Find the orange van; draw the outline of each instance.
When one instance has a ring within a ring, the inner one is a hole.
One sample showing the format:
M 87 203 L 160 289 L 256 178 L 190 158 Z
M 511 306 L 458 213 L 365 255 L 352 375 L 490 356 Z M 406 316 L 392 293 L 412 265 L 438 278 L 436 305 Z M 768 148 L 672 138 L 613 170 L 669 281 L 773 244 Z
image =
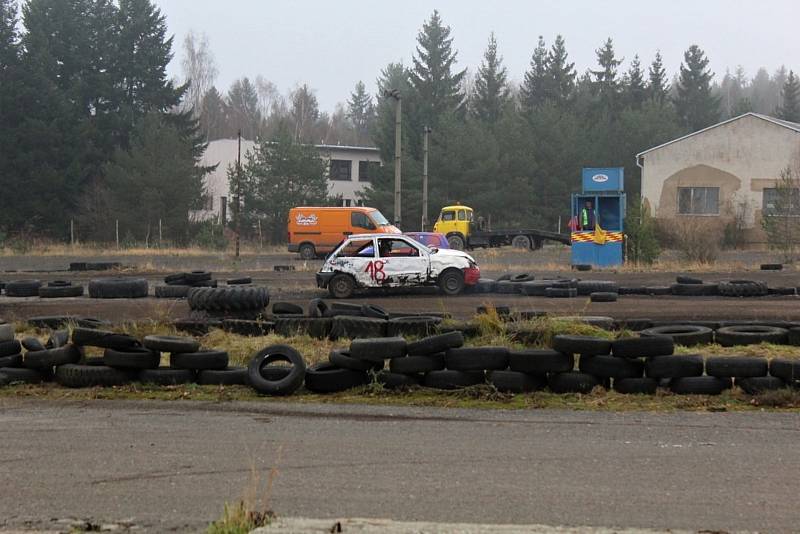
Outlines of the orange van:
M 337 244 L 352 234 L 377 233 L 400 233 L 399 229 L 390 223 L 379 210 L 368 207 L 296 207 L 289 210 L 288 223 L 288 251 L 293 252 L 298 252 L 303 259 L 312 259 L 331 252 Z

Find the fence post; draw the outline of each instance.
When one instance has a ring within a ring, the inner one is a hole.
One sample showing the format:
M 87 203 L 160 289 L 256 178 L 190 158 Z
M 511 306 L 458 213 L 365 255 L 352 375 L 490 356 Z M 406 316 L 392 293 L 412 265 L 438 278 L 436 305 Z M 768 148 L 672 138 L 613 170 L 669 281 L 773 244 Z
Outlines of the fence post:
M 115 221 L 115 229 L 116 247 L 118 251 L 120 247 L 119 238 L 119 222 L 117 218 Z
M 162 221 L 160 218 L 158 222 L 159 224 L 159 241 L 158 243 L 159 249 L 162 245 Z
M 263 239 L 261 221 L 259 218 L 258 223 L 259 243 L 259 248 L 263 250 Z
M 70 245 L 74 247 L 74 219 L 70 219 Z

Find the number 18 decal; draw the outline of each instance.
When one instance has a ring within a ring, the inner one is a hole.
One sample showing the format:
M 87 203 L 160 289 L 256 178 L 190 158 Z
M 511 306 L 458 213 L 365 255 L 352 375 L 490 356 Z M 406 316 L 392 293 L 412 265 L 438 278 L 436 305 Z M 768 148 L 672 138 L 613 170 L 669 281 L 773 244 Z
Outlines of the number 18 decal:
M 384 271 L 385 262 L 380 260 L 375 261 L 370 261 L 367 265 L 365 270 L 370 276 L 372 280 L 377 282 L 381 282 L 385 281 L 386 277 L 386 273 Z

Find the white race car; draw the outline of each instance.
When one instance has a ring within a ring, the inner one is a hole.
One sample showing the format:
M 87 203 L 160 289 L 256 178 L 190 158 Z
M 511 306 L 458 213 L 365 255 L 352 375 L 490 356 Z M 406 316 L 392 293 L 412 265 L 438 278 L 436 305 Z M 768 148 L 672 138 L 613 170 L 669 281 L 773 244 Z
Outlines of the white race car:
M 327 288 L 334 298 L 348 298 L 358 288 L 407 287 L 438 285 L 446 295 L 459 294 L 467 286 L 476 284 L 480 276 L 480 271 L 474 259 L 468 254 L 462 251 L 446 249 L 429 248 L 410 237 L 396 234 L 361 234 L 350 236 L 337 246 L 327 258 L 316 276 L 318 287 Z

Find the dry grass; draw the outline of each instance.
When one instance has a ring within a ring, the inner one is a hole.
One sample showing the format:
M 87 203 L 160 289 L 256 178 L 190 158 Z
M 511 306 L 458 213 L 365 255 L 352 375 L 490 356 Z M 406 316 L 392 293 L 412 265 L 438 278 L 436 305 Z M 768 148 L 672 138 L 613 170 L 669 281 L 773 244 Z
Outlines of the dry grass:
M 234 251 L 233 245 L 222 251 L 191 246 L 187 247 L 138 247 L 128 248 L 122 247 L 118 249 L 113 243 L 85 243 L 79 242 L 74 245 L 36 240 L 31 244 L 30 249 L 24 251 L 14 250 L 8 247 L 0 248 L 0 256 L 61 256 L 78 257 L 85 256 L 89 257 L 98 256 L 169 256 L 186 257 L 216 255 L 223 256 L 233 255 Z M 242 244 L 240 248 L 240 254 L 246 256 L 254 256 L 265 254 L 287 253 L 286 245 L 266 245 L 262 248 L 256 245 L 248 244 Z
M 681 354 L 701 354 L 707 356 L 757 356 L 764 357 L 770 360 L 776 358 L 800 359 L 800 347 L 795 346 L 768 344 L 770 343 L 761 343 L 761 344 L 727 347 L 716 344 L 712 344 L 694 347 L 676 346 L 676 353 Z

